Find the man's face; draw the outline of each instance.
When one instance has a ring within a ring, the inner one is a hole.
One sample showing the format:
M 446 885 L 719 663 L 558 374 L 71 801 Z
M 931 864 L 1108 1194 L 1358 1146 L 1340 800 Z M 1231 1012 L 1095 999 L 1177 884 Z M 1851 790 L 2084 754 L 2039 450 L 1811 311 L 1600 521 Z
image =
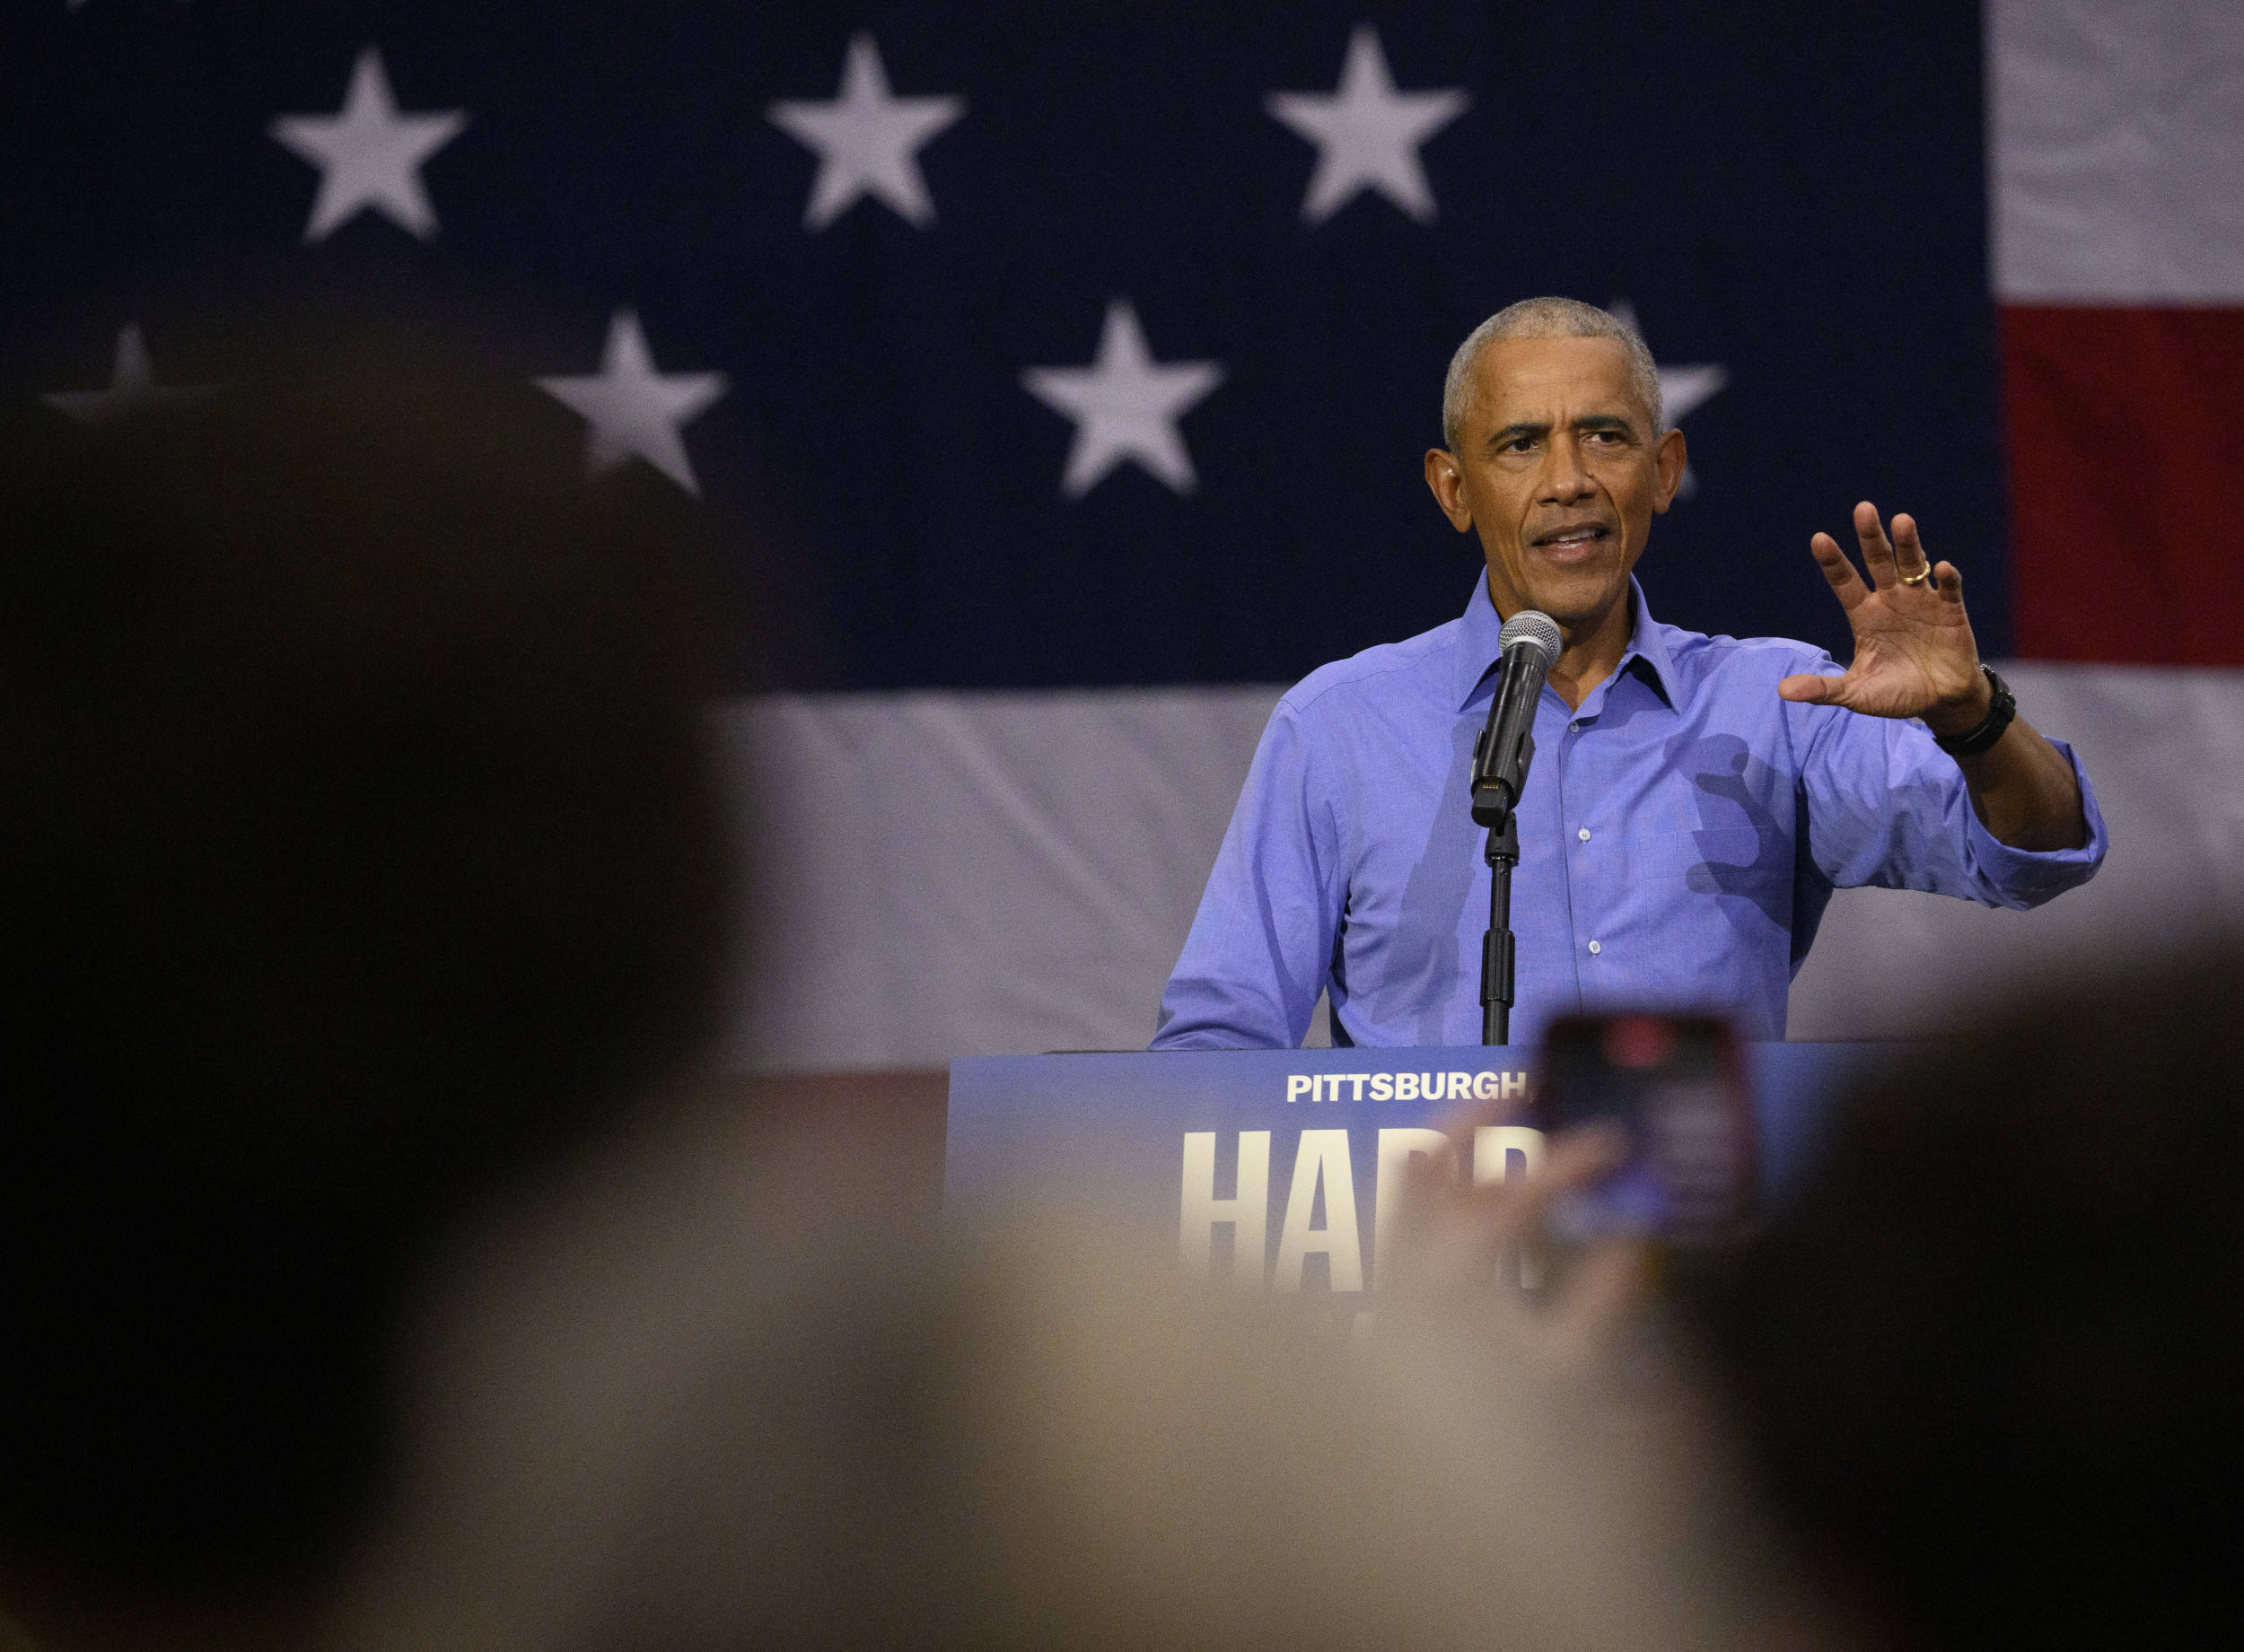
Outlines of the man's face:
M 1667 510 L 1683 470 L 1684 439 L 1675 431 L 1655 440 L 1649 414 L 1631 388 L 1628 354 L 1620 342 L 1604 338 L 1498 339 L 1479 354 L 1456 452 L 1437 449 L 1426 454 L 1426 479 L 1458 530 L 1477 529 L 1486 558 L 1492 599 L 1503 616 L 1532 607 L 1550 615 L 1573 642 L 1608 619 L 1647 541 L 1652 514 Z

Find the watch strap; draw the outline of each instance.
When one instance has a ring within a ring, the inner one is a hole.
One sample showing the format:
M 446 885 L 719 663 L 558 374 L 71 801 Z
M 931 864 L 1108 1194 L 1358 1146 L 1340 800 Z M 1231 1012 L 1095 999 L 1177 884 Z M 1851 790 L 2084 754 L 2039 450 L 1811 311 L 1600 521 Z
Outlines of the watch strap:
M 1994 747 L 2016 716 L 2015 696 L 1996 672 L 1982 663 L 1981 669 L 1990 686 L 1992 700 L 1988 714 L 1977 726 L 1960 735 L 1950 737 L 1933 736 L 1938 747 L 1953 757 L 1975 756 Z

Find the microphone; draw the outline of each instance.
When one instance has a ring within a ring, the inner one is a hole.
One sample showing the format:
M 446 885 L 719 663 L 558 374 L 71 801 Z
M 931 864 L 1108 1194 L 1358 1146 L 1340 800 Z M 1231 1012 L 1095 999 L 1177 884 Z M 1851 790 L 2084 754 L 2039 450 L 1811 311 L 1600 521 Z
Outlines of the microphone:
M 1537 610 L 1522 610 L 1505 622 L 1500 634 L 1501 662 L 1487 724 L 1476 741 L 1471 789 L 1472 817 L 1477 825 L 1494 829 L 1503 825 L 1516 807 L 1524 789 L 1535 748 L 1530 731 L 1548 670 L 1562 651 L 1562 636 L 1556 623 Z

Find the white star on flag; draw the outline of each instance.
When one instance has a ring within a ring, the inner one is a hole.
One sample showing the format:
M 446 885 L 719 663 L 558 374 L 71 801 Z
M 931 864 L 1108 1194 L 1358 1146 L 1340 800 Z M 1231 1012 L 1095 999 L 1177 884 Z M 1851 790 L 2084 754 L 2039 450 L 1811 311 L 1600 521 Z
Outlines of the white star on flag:
M 1125 461 L 1135 461 L 1179 494 L 1197 488 L 1197 476 L 1176 422 L 1222 382 L 1225 369 L 1217 362 L 1155 363 L 1135 309 L 1128 298 L 1118 298 L 1109 305 L 1094 363 L 1088 368 L 1036 367 L 1023 371 L 1023 387 L 1049 406 L 1075 422 L 1076 431 L 1063 481 L 1063 494 L 1069 498 L 1080 498 Z
M 1685 416 L 1725 388 L 1728 377 L 1726 368 L 1717 364 L 1696 364 L 1683 366 L 1656 366 L 1665 422 L 1671 427 L 1679 426 Z M 1633 304 L 1624 297 L 1608 306 L 1608 312 L 1642 332 Z M 1689 498 L 1697 492 L 1697 481 L 1687 461 L 1676 494 L 1679 498 Z
M 1398 92 L 1374 27 L 1362 22 L 1352 31 L 1337 89 L 1333 93 L 1272 92 L 1266 100 L 1266 110 L 1320 149 L 1302 206 L 1302 216 L 1312 224 L 1322 223 L 1362 191 L 1374 189 L 1421 224 L 1433 222 L 1438 210 L 1418 153 L 1420 146 L 1468 108 L 1468 95 L 1460 89 L 1405 92 Z
M 336 115 L 279 116 L 269 127 L 271 136 L 323 172 L 303 239 L 319 241 L 368 206 L 422 240 L 438 232 L 437 218 L 419 174 L 419 167 L 467 126 L 469 116 L 462 110 L 406 114 L 399 113 L 378 48 L 367 47 L 356 57 L 342 108 Z
M 657 373 L 636 313 L 627 308 L 616 310 L 609 327 L 600 372 L 596 375 L 541 377 L 532 382 L 587 420 L 587 470 L 595 476 L 640 457 L 694 497 L 700 492 L 679 430 L 727 392 L 728 380 L 723 372 Z
M 152 362 L 140 327 L 129 323 L 121 329 L 118 338 L 111 379 L 108 387 L 100 390 L 47 393 L 41 399 L 73 418 L 90 423 L 137 408 L 199 399 L 215 392 L 215 385 L 162 387 L 156 383 Z
M 819 168 L 805 213 L 804 224 L 812 233 L 822 230 L 861 197 L 875 197 L 917 228 L 927 229 L 936 217 L 916 156 L 918 150 L 966 113 L 966 100 L 958 96 L 894 97 L 872 35 L 860 31 L 848 43 L 838 94 L 830 101 L 785 100 L 769 105 L 767 118 L 820 155 Z

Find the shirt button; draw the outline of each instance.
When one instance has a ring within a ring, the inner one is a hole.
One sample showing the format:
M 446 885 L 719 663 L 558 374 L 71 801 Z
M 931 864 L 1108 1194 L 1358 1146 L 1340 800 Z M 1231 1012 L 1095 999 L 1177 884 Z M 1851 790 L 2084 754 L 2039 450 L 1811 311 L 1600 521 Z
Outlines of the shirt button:
M 1588 949 L 1591 954 L 1597 955 L 1601 952 L 1601 945 L 1600 941 L 1593 940 L 1588 943 Z
M 1586 827 L 1579 828 L 1578 835 L 1579 840 L 1585 843 L 1590 841 L 1591 835 L 1590 829 Z

